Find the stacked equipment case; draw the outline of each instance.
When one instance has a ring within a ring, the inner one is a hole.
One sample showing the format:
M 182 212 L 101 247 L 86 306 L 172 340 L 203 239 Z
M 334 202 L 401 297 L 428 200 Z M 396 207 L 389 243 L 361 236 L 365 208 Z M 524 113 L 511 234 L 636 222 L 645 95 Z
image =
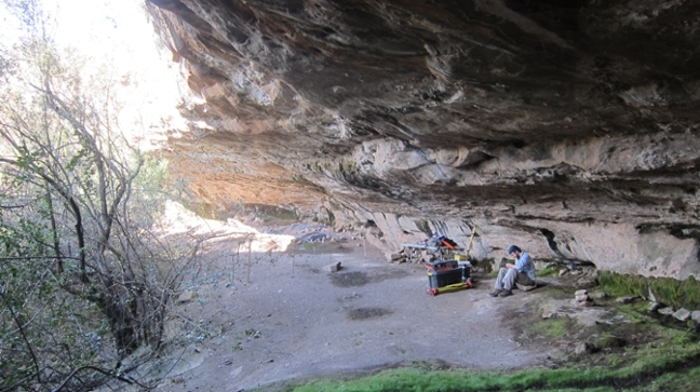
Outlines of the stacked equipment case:
M 460 262 L 457 260 L 438 260 L 440 261 L 429 262 L 425 264 L 429 280 L 429 292 L 432 297 L 442 292 L 458 290 L 472 287 L 470 276 L 471 266 L 470 262 Z

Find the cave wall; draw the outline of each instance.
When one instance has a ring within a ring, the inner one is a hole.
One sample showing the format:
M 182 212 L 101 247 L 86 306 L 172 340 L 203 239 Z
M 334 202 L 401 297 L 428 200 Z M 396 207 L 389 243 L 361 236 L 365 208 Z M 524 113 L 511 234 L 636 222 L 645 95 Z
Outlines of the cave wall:
M 374 223 L 382 234 L 371 238 L 391 253 L 404 242 L 424 239 L 427 231 L 438 231 L 464 245 L 473 226 L 480 230 L 473 255 L 480 258 L 501 258 L 510 243 L 517 243 L 538 258 L 573 263 L 589 263 L 608 270 L 683 278 L 700 273 L 698 207 L 700 140 L 700 3 L 689 1 L 522 1 L 514 0 L 438 1 L 306 0 L 284 1 L 148 0 L 148 8 L 167 46 L 182 66 L 190 88 L 206 102 L 188 109 L 194 125 L 188 134 L 171 139 L 163 156 L 170 159 L 172 174 L 186 182 L 190 197 L 221 217 L 251 205 L 258 211 L 278 208 L 301 218 L 323 219 L 339 227 Z

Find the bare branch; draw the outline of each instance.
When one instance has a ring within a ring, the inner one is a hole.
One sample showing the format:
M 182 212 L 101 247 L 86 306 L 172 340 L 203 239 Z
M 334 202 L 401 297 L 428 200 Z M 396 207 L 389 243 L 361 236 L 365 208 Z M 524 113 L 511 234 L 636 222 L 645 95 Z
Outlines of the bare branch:
M 146 390 L 152 390 L 155 386 L 150 386 L 143 384 L 132 378 L 127 378 L 118 374 L 116 374 L 112 371 L 108 371 L 95 366 L 90 365 L 86 365 L 73 370 L 63 381 L 58 387 L 52 391 L 58 392 L 67 386 L 65 385 L 80 372 L 87 370 L 91 370 L 95 371 L 104 375 L 128 384 L 136 385 Z

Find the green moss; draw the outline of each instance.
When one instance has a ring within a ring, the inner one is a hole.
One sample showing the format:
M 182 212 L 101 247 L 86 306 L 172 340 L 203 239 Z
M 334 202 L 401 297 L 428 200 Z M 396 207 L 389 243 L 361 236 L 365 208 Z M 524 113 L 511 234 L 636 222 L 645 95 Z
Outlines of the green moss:
M 351 176 L 355 175 L 359 173 L 359 171 L 357 167 L 356 162 L 352 161 L 342 161 L 338 162 L 338 171 L 341 175 L 346 176 Z
M 647 391 L 692 390 L 700 378 L 700 371 L 697 364 L 700 360 L 700 347 L 697 345 L 652 351 L 646 350 L 642 358 L 619 368 L 610 367 L 610 365 L 624 365 L 625 355 L 610 354 L 603 366 L 591 367 L 587 366 L 558 369 L 531 369 L 513 372 L 477 372 L 466 370 L 433 370 L 433 367 L 419 362 L 409 367 L 387 370 L 368 376 L 351 379 L 331 379 L 313 381 L 302 385 L 286 385 L 284 390 L 291 392 L 338 392 L 342 391 L 387 392 L 407 391 L 424 392 L 514 391 L 536 391 L 540 392 L 555 391 Z M 620 389 L 620 385 L 625 385 L 624 389 Z M 675 387 L 668 389 L 669 384 Z
M 598 338 L 594 343 L 597 347 L 605 349 L 606 348 L 616 348 L 623 347 L 627 344 L 626 340 L 620 337 L 613 335 L 609 334 L 605 334 Z
M 327 215 L 327 219 L 325 222 L 326 225 L 330 227 L 336 226 L 335 225 L 335 216 L 331 210 L 326 208 L 325 209 Z
M 599 284 L 607 292 L 614 296 L 636 295 L 645 298 L 649 296 L 649 288 L 651 290 L 659 302 L 670 305 L 676 308 L 700 309 L 700 285 L 696 279 L 691 277 L 683 281 L 676 280 L 671 278 L 648 278 L 638 275 L 632 275 L 622 274 L 606 271 L 600 271 L 598 277 Z
M 537 271 L 536 270 L 537 277 L 545 277 L 554 275 L 558 274 L 559 270 L 556 266 L 549 266 L 545 268 Z
M 432 236 L 432 232 L 429 224 L 427 220 L 423 219 L 419 219 L 419 220 L 414 221 L 415 224 L 418 229 L 429 237 Z
M 315 249 L 315 244 L 313 243 L 303 243 L 298 245 L 298 249 L 304 251 L 311 251 Z
M 567 318 L 554 318 L 543 320 L 534 324 L 525 331 L 525 334 L 529 336 L 538 335 L 542 335 L 552 339 L 560 338 L 568 334 L 568 331 L 571 320 Z
M 607 292 L 614 296 L 619 296 L 636 295 L 644 297 L 647 297 L 646 286 L 646 282 L 645 277 L 629 275 L 624 275 L 607 271 L 600 271 L 597 278 L 600 286 Z
M 613 368 L 616 368 L 620 366 L 624 363 L 624 359 L 622 355 L 620 354 L 614 353 L 610 353 L 612 354 L 608 354 L 605 356 L 605 360 L 607 363 L 607 365 Z
M 310 169 L 317 172 L 322 172 L 331 171 L 332 166 L 330 163 L 324 162 L 320 162 L 316 161 L 306 166 Z
M 498 271 L 494 271 L 494 267 L 495 259 L 493 258 L 486 258 L 488 259 L 484 259 L 476 261 L 472 261 L 472 264 L 479 267 L 483 269 L 483 270 L 489 277 L 494 278 L 497 276 Z
M 617 309 L 619 313 L 633 323 L 636 324 L 644 323 L 648 321 L 649 317 L 646 312 L 649 306 L 647 302 L 643 301 L 639 301 L 626 305 L 619 306 Z

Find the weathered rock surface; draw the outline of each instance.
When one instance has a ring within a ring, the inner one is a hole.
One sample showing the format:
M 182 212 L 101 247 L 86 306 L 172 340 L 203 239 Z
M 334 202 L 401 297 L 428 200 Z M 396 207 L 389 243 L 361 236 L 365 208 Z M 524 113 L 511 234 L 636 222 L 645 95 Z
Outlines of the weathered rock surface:
M 698 310 L 691 312 L 691 318 L 696 324 L 700 324 L 700 311 L 696 311 Z
M 674 317 L 680 321 L 684 322 L 691 318 L 691 312 L 684 308 L 682 308 L 673 313 Z
M 174 176 L 185 181 L 192 200 L 218 216 L 229 216 L 245 209 L 264 215 L 315 218 L 338 226 L 363 224 L 379 228 L 376 236 L 367 236 L 391 252 L 402 242 L 427 238 L 434 230 L 466 246 L 472 226 L 479 226 L 472 254 L 477 258 L 501 257 L 509 244 L 516 243 L 537 258 L 588 264 L 620 272 L 681 278 L 700 275 L 698 207 L 700 142 L 700 3 L 681 0 L 540 2 L 520 0 L 429 1 L 235 0 L 149 0 L 149 8 L 175 60 L 184 66 L 190 88 L 206 101 L 189 112 L 197 124 L 190 133 L 171 138 L 167 152 Z
M 658 309 L 658 313 L 664 315 L 669 316 L 674 314 L 675 312 L 675 310 L 671 307 L 666 307 Z

